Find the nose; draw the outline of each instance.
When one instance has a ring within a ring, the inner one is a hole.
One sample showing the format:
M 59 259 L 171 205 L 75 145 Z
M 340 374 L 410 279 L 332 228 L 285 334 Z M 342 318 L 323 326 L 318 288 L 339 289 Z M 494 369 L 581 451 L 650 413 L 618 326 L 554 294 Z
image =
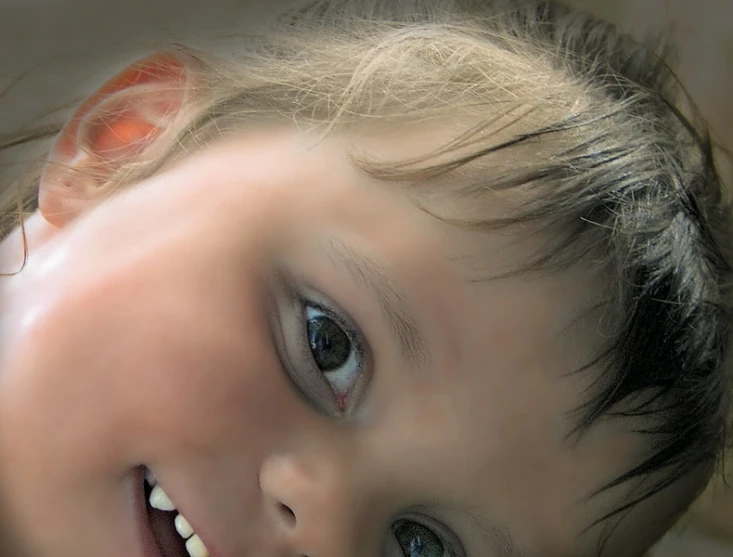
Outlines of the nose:
M 332 465 L 307 463 L 293 456 L 280 456 L 269 457 L 263 464 L 260 475 L 260 486 L 265 499 L 265 510 L 273 527 L 275 542 L 280 550 L 275 552 L 285 557 L 350 557 L 363 552 L 355 550 L 359 538 L 363 538 L 363 532 L 356 532 L 359 495 L 351 477 Z

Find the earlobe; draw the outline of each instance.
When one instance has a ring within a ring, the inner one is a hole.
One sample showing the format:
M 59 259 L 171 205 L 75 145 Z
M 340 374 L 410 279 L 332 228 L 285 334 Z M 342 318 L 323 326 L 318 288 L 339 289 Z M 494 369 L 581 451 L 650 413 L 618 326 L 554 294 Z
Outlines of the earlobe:
M 95 205 L 105 193 L 101 188 L 116 171 L 142 154 L 156 140 L 172 128 L 191 89 L 189 85 L 193 60 L 182 53 L 161 52 L 134 63 L 106 83 L 83 103 L 60 133 L 51 151 L 39 185 L 39 209 L 46 220 L 55 226 L 62 227 Z

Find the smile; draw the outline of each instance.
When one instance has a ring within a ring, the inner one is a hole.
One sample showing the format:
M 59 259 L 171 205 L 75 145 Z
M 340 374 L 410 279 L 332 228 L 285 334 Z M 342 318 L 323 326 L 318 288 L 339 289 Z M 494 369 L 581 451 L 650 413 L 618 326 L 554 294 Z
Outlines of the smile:
M 147 518 L 148 523 L 161 557 L 210 557 L 210 553 L 201 539 L 194 531 L 190 524 L 177 510 L 169 498 L 150 471 L 146 469 L 144 474 L 143 485 Z

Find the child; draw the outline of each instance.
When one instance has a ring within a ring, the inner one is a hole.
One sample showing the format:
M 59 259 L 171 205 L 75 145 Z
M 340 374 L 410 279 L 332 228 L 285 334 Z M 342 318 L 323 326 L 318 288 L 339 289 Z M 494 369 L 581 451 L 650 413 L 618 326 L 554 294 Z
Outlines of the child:
M 138 61 L 91 94 L 59 132 L 42 170 L 22 185 L 23 220 L 17 223 L 18 202 L 5 211 L 16 222 L 1 244 L 0 477 L 7 523 L 28 554 L 40 557 L 358 556 L 448 557 L 641 555 L 677 520 L 705 485 L 722 455 L 729 399 L 730 267 L 731 222 L 707 135 L 675 108 L 681 94 L 670 70 L 649 46 L 634 43 L 605 24 L 545 1 L 318 1 L 284 16 L 276 29 L 221 58 L 175 46 Z

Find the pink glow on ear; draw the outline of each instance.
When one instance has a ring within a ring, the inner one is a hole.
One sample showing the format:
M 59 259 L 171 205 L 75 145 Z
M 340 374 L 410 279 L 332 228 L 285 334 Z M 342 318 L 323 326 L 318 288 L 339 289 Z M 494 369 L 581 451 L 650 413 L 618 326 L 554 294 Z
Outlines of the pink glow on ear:
M 185 84 L 187 75 L 185 66 L 171 54 L 163 53 L 142 60 L 129 67 L 111 79 L 94 94 L 86 100 L 66 126 L 58 139 L 55 150 L 56 154 L 55 158 L 74 158 L 79 148 L 78 142 L 79 128 L 89 114 L 103 103 L 107 98 L 136 86 L 160 83 L 175 89 L 178 85 L 182 88 Z M 164 113 L 170 113 L 180 108 L 181 102 L 175 103 L 166 100 L 164 107 Z
M 86 142 L 93 152 L 99 154 L 112 153 L 116 154 L 127 153 L 136 146 L 150 140 L 160 130 L 157 126 L 138 117 L 121 115 L 111 119 L 100 120 L 90 131 Z

